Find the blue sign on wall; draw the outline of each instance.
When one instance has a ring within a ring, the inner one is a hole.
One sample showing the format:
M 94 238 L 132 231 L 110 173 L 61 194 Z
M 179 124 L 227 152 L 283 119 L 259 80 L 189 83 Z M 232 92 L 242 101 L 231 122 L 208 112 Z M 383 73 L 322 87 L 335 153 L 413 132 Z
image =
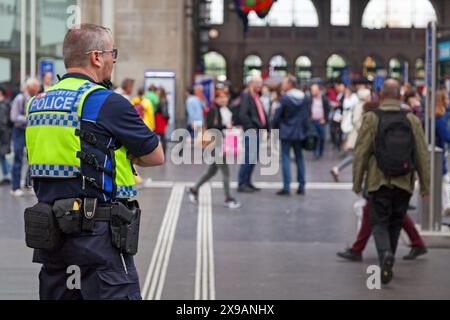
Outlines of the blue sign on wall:
M 438 56 L 439 61 L 441 62 L 450 60 L 450 41 L 446 41 L 438 44 L 439 51 Z
M 55 65 L 53 60 L 45 60 L 45 59 L 40 61 L 40 80 L 42 81 L 46 72 L 51 72 L 53 76 L 53 80 L 54 80 L 55 72 Z

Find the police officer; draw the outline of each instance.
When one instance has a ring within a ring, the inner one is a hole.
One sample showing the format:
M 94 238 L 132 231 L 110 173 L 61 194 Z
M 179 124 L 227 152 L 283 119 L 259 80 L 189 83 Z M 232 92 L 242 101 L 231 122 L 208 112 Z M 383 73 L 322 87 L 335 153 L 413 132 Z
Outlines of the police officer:
M 34 188 L 40 204 L 38 209 L 51 207 L 61 239 L 56 248 L 44 249 L 38 245 L 32 261 L 43 265 L 40 274 L 40 298 L 44 300 L 66 300 L 141 299 L 139 281 L 133 258 L 138 234 L 136 227 L 131 236 L 125 239 L 123 232 L 127 232 L 127 227 L 139 225 L 138 204 L 130 200 L 136 196 L 133 165 L 145 167 L 158 166 L 164 164 L 164 155 L 158 138 L 141 120 L 133 107 L 127 100 L 110 90 L 111 76 L 118 54 L 110 31 L 100 26 L 84 23 L 78 28 L 69 30 L 65 37 L 63 47 L 64 62 L 68 73 L 55 85 L 32 99 L 27 106 L 28 127 L 27 132 L 27 145 Z M 27 234 L 27 240 L 37 240 L 33 230 L 32 235 Z M 115 214 L 125 219 L 113 220 Z M 33 224 L 27 220 L 26 212 L 26 227 Z M 36 208 L 29 215 L 36 214 Z M 50 234 L 57 234 L 53 229 Z M 77 283 L 77 275 L 81 281 Z M 31 220 L 36 221 L 36 215 Z

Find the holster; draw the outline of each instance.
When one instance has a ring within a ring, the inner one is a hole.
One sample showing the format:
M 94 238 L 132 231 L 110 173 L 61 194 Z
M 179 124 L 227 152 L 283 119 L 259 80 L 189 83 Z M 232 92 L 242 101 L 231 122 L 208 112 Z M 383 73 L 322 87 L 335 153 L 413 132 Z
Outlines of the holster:
M 29 248 L 53 251 L 59 249 L 63 243 L 63 236 L 61 230 L 58 228 L 56 220 L 53 213 L 52 206 L 43 203 L 39 203 L 31 208 L 26 209 L 24 214 L 26 243 Z
M 139 232 L 141 215 L 141 211 L 137 201 L 127 202 L 127 206 L 120 202 L 115 203 L 112 208 L 111 215 L 111 223 L 110 223 L 113 245 L 124 254 L 133 256 L 138 252 Z

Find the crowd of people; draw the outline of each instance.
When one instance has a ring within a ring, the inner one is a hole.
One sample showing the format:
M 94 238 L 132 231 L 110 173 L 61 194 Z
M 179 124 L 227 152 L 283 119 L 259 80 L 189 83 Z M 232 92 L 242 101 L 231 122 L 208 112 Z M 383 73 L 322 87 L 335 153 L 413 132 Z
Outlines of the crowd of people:
M 252 129 L 261 130 L 279 130 L 281 145 L 281 156 L 283 189 L 276 193 L 280 196 L 289 196 L 291 192 L 291 173 L 292 149 L 297 169 L 298 195 L 305 195 L 306 188 L 304 150 L 312 151 L 315 160 L 320 160 L 324 155 L 329 134 L 332 148 L 343 160 L 330 169 L 331 178 L 339 183 L 341 171 L 353 164 L 353 175 L 354 191 L 363 202 L 360 228 L 355 244 L 337 255 L 351 261 L 362 261 L 362 255 L 370 236 L 374 236 L 383 273 L 382 283 L 389 283 L 393 276 L 392 270 L 401 229 L 405 230 L 411 241 L 411 250 L 404 260 L 412 260 L 427 253 L 427 248 L 412 219 L 407 213 L 408 209 L 416 209 L 409 203 L 416 189 L 414 170 L 417 171 L 421 188 L 420 193 L 424 198 L 428 197 L 430 175 L 428 154 L 425 136 L 425 88 L 407 84 L 401 85 L 399 81 L 391 79 L 386 80 L 381 90 L 376 90 L 368 82 L 356 82 L 352 85 L 336 82 L 325 86 L 315 83 L 307 87 L 299 87 L 296 77 L 286 76 L 278 86 L 266 86 L 261 76 L 253 76 L 241 93 L 232 92 L 228 87 L 217 89 L 216 99 L 211 106 L 206 103 L 201 85 L 197 85 L 192 89 L 186 102 L 187 126 L 193 136 L 196 127 L 223 129 L 238 126 L 245 132 Z M 436 132 L 437 146 L 445 150 L 450 141 L 449 116 L 449 92 L 443 88 L 436 92 Z M 213 164 L 207 172 L 189 192 L 191 202 L 198 203 L 198 188 L 222 169 L 225 188 L 225 207 L 238 209 L 242 205 L 230 196 L 228 165 L 218 166 Z M 245 161 L 239 171 L 237 192 L 242 193 L 252 193 L 260 191 L 252 182 L 252 174 L 256 163 L 247 160 L 252 157 L 249 142 L 244 140 Z M 305 142 L 312 133 L 316 136 L 313 150 L 307 148 Z M 447 176 L 446 155 L 444 151 L 442 175 Z M 448 198 L 444 197 L 444 209 L 448 212 Z M 444 195 L 448 186 L 443 185 Z M 256 143 L 259 150 L 259 138 Z

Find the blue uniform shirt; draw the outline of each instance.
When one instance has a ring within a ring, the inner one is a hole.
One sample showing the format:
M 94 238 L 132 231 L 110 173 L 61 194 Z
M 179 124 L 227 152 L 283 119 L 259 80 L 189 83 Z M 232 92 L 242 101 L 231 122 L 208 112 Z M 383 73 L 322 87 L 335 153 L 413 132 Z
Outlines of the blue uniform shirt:
M 139 157 L 152 153 L 158 146 L 160 138 L 146 126 L 128 100 L 110 90 L 98 90 L 89 95 L 84 104 L 82 117 L 81 130 L 95 133 L 104 144 L 118 148 L 125 146 L 131 155 Z M 98 198 L 102 203 L 110 200 L 107 196 L 87 184 L 83 192 L 81 178 L 61 180 L 34 178 L 34 188 L 39 201 L 45 203 L 52 204 L 59 199 L 93 197 Z M 99 172 L 90 166 L 82 163 L 82 171 L 85 176 L 95 179 L 98 184 L 108 191 L 112 191 L 112 179 L 104 173 Z M 83 151 L 95 154 L 100 165 L 111 168 L 111 158 L 90 145 L 82 142 Z M 66 74 L 62 79 L 72 78 L 83 79 L 94 82 L 90 77 L 80 74 Z

